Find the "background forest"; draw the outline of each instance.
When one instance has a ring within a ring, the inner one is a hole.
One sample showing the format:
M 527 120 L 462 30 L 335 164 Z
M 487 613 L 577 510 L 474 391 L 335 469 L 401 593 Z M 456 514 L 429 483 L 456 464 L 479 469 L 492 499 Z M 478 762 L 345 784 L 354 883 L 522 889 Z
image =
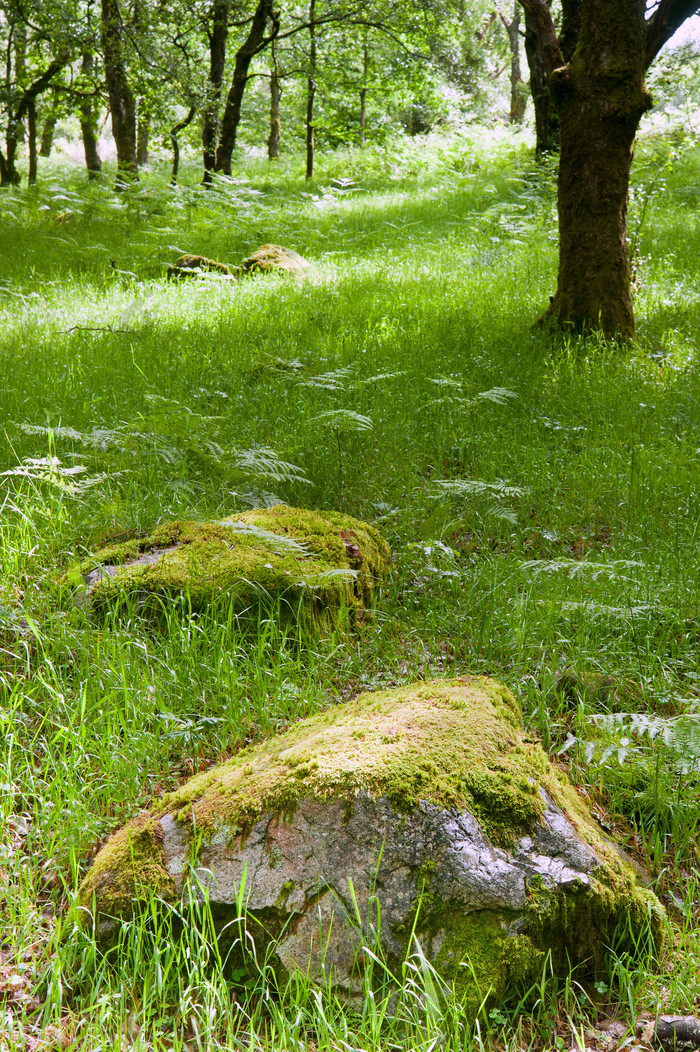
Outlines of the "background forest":
M 694 40 L 661 52 L 646 78 L 656 105 L 641 121 L 631 176 L 628 231 L 636 336 L 629 340 L 534 325 L 557 283 L 557 122 L 528 89 L 524 11 L 439 1 L 285 7 L 242 3 L 0 2 L 2 149 L 0 156 L 0 909 L 0 1050 L 162 1050 L 547 1049 L 644 1047 L 657 1014 L 700 1015 L 699 879 L 700 755 L 700 521 L 699 66 Z M 205 915 L 190 916 L 182 940 L 164 939 L 158 912 L 123 925 L 116 952 L 103 954 L 73 912 L 78 884 L 106 835 L 187 778 L 304 717 L 365 691 L 462 673 L 491 675 L 513 689 L 530 732 L 574 782 L 599 819 L 647 873 L 669 916 L 664 951 L 641 945 L 635 958 L 610 947 L 609 969 L 596 983 L 548 971 L 503 1005 L 485 1001 L 476 1021 L 419 952 L 408 957 L 396 984 L 379 952 L 377 931 L 362 932 L 369 966 L 362 998 L 351 1004 L 298 975 L 282 984 L 262 953 L 240 975 L 225 971 Z M 368 629 L 317 641 L 265 617 L 252 637 L 224 608 L 197 615 L 175 605 L 158 629 L 137 615 L 97 624 L 74 600 L 74 567 L 97 546 L 184 516 L 206 520 L 276 503 L 342 510 L 377 525 L 393 547 L 393 570 Z M 233 264 L 265 242 L 290 246 L 314 265 L 303 283 L 277 275 L 168 282 L 165 269 L 185 252 Z

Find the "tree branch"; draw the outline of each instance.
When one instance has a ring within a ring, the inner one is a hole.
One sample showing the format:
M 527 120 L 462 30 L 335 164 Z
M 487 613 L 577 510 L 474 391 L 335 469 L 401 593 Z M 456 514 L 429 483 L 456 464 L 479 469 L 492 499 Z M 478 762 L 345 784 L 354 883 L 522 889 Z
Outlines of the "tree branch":
M 700 13 L 700 6 L 697 0 L 661 0 L 647 24 L 645 54 L 645 67 L 649 67 L 663 46 L 683 23 L 693 15 Z
M 555 27 L 550 10 L 544 0 L 518 0 L 530 18 L 540 44 L 545 76 L 549 76 L 555 69 L 559 68 L 565 64 L 558 41 Z
M 47 68 L 44 73 L 31 84 L 24 92 L 18 106 L 13 119 L 16 121 L 21 121 L 26 113 L 28 105 L 40 94 L 47 88 L 51 80 L 68 62 L 70 57 L 69 54 L 64 52 L 58 55 Z

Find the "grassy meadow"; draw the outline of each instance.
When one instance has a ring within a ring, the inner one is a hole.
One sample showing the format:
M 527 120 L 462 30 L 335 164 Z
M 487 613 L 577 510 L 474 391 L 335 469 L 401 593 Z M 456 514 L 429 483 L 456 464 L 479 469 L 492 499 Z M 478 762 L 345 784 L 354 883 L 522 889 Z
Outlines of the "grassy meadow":
M 121 195 L 52 160 L 42 166 L 38 187 L 0 193 L 0 808 L 0 997 L 0 1050 L 273 1050 L 591 1048 L 596 1020 L 614 1015 L 631 1026 L 641 1011 L 691 1013 L 700 1006 L 698 823 L 700 816 L 700 147 L 678 138 L 644 137 L 637 148 L 630 218 L 636 268 L 638 343 L 628 347 L 545 334 L 532 325 L 556 285 L 555 176 L 517 138 L 476 131 L 321 157 L 316 182 L 306 184 L 299 157 L 277 165 L 241 157 L 233 178 L 204 191 L 196 165 L 171 189 L 165 162 Z M 610 975 L 595 986 L 548 976 L 520 1002 L 485 1011 L 474 1025 L 421 959 L 407 959 L 398 1000 L 377 959 L 362 1002 L 349 1006 L 298 978 L 280 990 L 264 961 L 247 985 L 226 980 L 204 919 L 180 944 L 158 940 L 158 921 L 125 926 L 118 953 L 102 957 L 70 917 L 71 898 L 99 842 L 133 814 L 195 772 L 305 715 L 371 689 L 466 672 L 494 675 L 519 697 L 526 723 L 587 796 L 598 817 L 648 870 L 672 920 L 664 958 L 634 962 L 610 954 Z M 377 524 L 392 545 L 395 567 L 372 624 L 359 635 L 315 643 L 284 635 L 271 619 L 251 638 L 224 616 L 173 616 L 157 631 L 139 621 L 95 625 L 73 603 L 63 573 L 98 544 L 179 517 L 210 518 L 277 501 L 343 511 Z M 267 241 L 293 247 L 315 266 L 306 282 L 275 277 L 167 282 L 165 267 L 186 251 L 234 264 Z

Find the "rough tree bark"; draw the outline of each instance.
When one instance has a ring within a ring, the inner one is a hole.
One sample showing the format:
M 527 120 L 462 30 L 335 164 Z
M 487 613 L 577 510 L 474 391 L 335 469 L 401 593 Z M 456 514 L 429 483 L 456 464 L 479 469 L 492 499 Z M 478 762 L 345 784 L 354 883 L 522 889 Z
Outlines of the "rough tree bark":
M 644 0 L 590 0 L 584 6 L 579 43 L 570 62 L 551 73 L 550 86 L 559 115 L 560 151 L 558 194 L 559 228 L 559 283 L 548 314 L 577 330 L 599 328 L 608 335 L 634 336 L 635 323 L 630 284 L 630 266 L 627 242 L 627 203 L 633 141 L 642 115 L 652 104 L 644 82 L 644 49 L 645 31 Z
M 279 145 L 281 137 L 281 118 L 280 113 L 281 87 L 276 50 L 274 40 L 271 47 L 271 56 L 272 66 L 270 78 L 270 131 L 268 141 L 268 160 L 276 160 L 279 156 Z
M 219 133 L 221 96 L 226 54 L 230 0 L 214 0 L 211 27 L 209 34 L 209 45 L 210 63 L 208 91 L 203 109 L 202 135 L 204 174 L 203 182 L 207 185 L 211 183 L 216 161 L 216 147 Z
M 117 166 L 116 189 L 123 189 L 128 183 L 138 179 L 138 170 L 136 150 L 136 109 L 133 95 L 128 82 L 123 53 L 123 24 L 117 0 L 102 0 L 101 37 L 113 132 L 117 153 Z
M 315 7 L 315 0 L 309 0 L 309 11 L 308 22 L 310 42 L 309 47 L 309 64 L 307 80 L 306 131 L 306 180 L 312 179 L 314 174 L 315 144 L 314 111 L 316 87 L 316 71 L 317 61 Z
M 232 83 L 227 97 L 216 154 L 216 170 L 229 176 L 231 172 L 231 160 L 240 119 L 242 101 L 248 78 L 248 72 L 252 59 L 277 36 L 279 28 L 279 14 L 273 11 L 272 0 L 258 0 L 247 38 L 236 53 Z M 272 24 L 271 33 L 266 37 L 265 31 L 269 20 Z
M 642 115 L 652 103 L 644 81 L 645 71 L 663 44 L 688 16 L 698 9 L 697 0 L 662 0 L 647 23 L 644 0 L 563 0 L 562 32 L 558 40 L 546 0 L 519 0 L 536 25 L 553 103 L 559 116 L 560 154 L 558 183 L 559 261 L 557 289 L 544 319 L 575 331 L 600 330 L 606 335 L 629 339 L 635 335 L 635 322 L 630 285 L 630 265 L 627 238 L 627 204 L 633 142 Z
M 510 77 L 511 95 L 509 119 L 509 123 L 522 123 L 525 114 L 526 100 L 522 90 L 522 73 L 520 61 L 520 17 L 521 11 L 519 0 L 514 0 L 514 10 L 512 19 L 508 20 L 504 14 L 500 12 L 501 20 L 508 36 L 511 59 Z
M 56 105 L 55 97 L 50 108 L 44 118 L 41 137 L 40 141 L 39 156 L 46 158 L 50 156 L 53 143 L 53 138 L 57 122 Z

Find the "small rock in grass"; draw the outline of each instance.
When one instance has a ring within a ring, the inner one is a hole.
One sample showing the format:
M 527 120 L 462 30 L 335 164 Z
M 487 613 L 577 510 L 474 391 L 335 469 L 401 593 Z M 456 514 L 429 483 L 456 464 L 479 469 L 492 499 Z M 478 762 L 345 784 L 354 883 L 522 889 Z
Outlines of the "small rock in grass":
M 244 273 L 287 273 L 300 278 L 308 274 L 311 268 L 311 264 L 299 254 L 294 251 L 275 244 L 265 244 L 241 262 L 239 270 Z
M 664 911 L 653 894 L 643 887 L 617 846 L 602 833 L 576 790 L 524 731 L 516 700 L 506 688 L 487 678 L 464 677 L 420 683 L 364 695 L 310 718 L 194 778 L 117 833 L 103 846 L 79 892 L 80 903 L 94 915 L 101 938 L 112 941 L 120 918 L 128 918 L 151 893 L 175 904 L 191 893 L 209 901 L 222 948 L 233 968 L 246 967 L 240 956 L 239 903 L 245 901 L 258 960 L 269 959 L 282 979 L 298 970 L 353 996 L 360 993 L 370 951 L 383 957 L 395 976 L 407 954 L 420 952 L 476 1014 L 483 1001 L 493 1004 L 532 985 L 547 970 L 593 979 L 606 969 L 612 936 L 628 940 L 617 951 L 634 955 L 636 946 L 662 941 Z
M 215 261 L 199 255 L 182 255 L 175 263 L 168 267 L 167 274 L 168 279 L 188 277 L 197 277 L 203 274 L 216 274 L 232 278 L 233 272 L 228 265 Z
M 652 1030 L 652 1042 L 655 1047 L 665 1052 L 697 1052 L 700 1048 L 700 1018 L 693 1016 L 662 1015 L 657 1018 Z
M 374 527 L 338 512 L 319 512 L 279 505 L 205 523 L 183 520 L 159 525 L 147 536 L 104 547 L 69 573 L 69 579 L 78 585 L 76 601 L 98 616 L 123 603 L 147 616 L 159 616 L 168 601 L 184 595 L 189 609 L 202 610 L 223 597 L 232 603 L 236 613 L 257 612 L 263 607 L 278 603 L 281 618 L 299 624 L 309 635 L 327 634 L 337 626 L 342 615 L 349 613 L 352 621 L 359 622 L 373 604 L 376 587 L 388 568 L 390 557 L 389 547 Z

